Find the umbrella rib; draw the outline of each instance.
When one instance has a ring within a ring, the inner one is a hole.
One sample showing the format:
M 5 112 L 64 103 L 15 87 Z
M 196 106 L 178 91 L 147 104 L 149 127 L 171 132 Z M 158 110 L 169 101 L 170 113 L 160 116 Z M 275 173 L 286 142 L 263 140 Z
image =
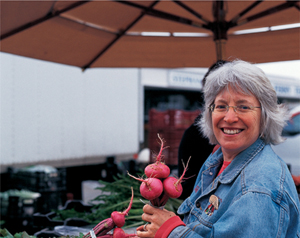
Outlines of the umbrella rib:
M 92 0 L 87 0 L 85 1 L 80 1 L 75 3 L 64 9 L 53 13 L 51 10 L 46 16 L 45 14 L 45 16 L 33 21 L 29 23 L 27 23 L 17 28 L 12 30 L 9 32 L 2 35 L 1 34 L 0 41 L 9 37 L 13 35 L 28 29 L 36 25 L 53 18 L 60 15 L 61 14 L 68 11 L 80 6 L 86 3 L 91 1 Z
M 293 6 L 300 11 L 300 6 L 296 4 Z
M 207 24 L 210 22 L 209 20 L 205 18 L 200 14 L 183 3 L 180 1 L 174 0 L 172 1 L 186 10 L 191 13 L 198 18 Z
M 235 24 L 241 17 L 254 8 L 262 2 L 263 2 L 263 0 L 259 0 L 253 3 L 237 15 L 236 16 L 232 18 L 233 19 L 228 22 L 231 24 Z
M 127 31 L 141 19 L 147 12 L 149 10 L 155 6 L 159 1 L 160 0 L 153 2 L 150 6 L 145 9 L 144 10 L 138 17 L 134 20 L 122 31 L 118 34 L 117 34 L 116 38 L 111 41 L 108 45 L 87 64 L 84 66 L 82 68 L 83 71 L 90 67 L 98 58 L 102 55 L 117 41 L 123 36 L 125 35 Z
M 182 17 L 172 14 L 158 10 L 152 9 L 151 9 L 147 11 L 146 14 L 163 19 L 164 19 L 192 26 L 199 28 L 201 28 L 210 29 L 207 24 L 202 24 L 199 22 L 194 21 L 187 18 Z M 125 1 L 116 1 L 123 4 L 124 4 L 141 9 L 145 10 L 146 12 L 147 8 L 147 7 L 131 2 Z
M 89 22 L 74 18 L 71 16 L 66 16 L 60 15 L 59 17 L 66 20 L 82 25 L 87 27 L 102 31 L 116 35 L 119 34 L 118 32 L 114 31 L 113 30 L 103 26 L 95 24 Z
M 289 2 L 291 1 L 284 3 L 266 10 L 259 13 L 255 14 L 251 16 L 236 22 L 236 23 L 231 25 L 231 27 L 238 26 L 249 22 L 266 16 L 270 15 L 279 11 L 281 11 L 289 8 L 292 7 L 296 6 L 296 2 Z

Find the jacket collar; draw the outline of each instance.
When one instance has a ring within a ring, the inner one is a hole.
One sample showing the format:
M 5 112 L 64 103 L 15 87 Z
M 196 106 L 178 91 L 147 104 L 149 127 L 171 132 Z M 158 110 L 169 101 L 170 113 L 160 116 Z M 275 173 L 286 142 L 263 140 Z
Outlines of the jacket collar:
M 232 162 L 228 165 L 227 169 L 225 169 L 219 177 L 219 181 L 224 184 L 232 182 L 238 175 L 252 160 L 264 147 L 265 145 L 264 141 L 262 139 L 258 138 L 254 143 L 235 157 Z
M 262 139 L 258 138 L 253 144 L 236 156 L 233 160 L 223 172 L 220 176 L 216 178 L 216 177 L 223 162 L 223 153 L 220 147 L 208 160 L 206 164 L 206 169 L 201 173 L 202 181 L 202 188 L 201 188 L 203 195 L 208 194 L 218 186 L 218 183 L 227 184 L 232 182 L 240 173 L 253 158 L 264 148 L 265 144 Z M 212 183 L 212 186 L 209 185 Z

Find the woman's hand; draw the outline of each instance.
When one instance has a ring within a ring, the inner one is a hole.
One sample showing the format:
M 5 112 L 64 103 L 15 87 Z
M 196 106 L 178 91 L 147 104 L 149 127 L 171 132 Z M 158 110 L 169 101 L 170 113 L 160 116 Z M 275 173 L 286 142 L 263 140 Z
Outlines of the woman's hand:
M 162 210 L 158 208 L 155 208 L 147 204 L 143 208 L 144 214 L 143 212 L 142 219 L 147 222 L 149 223 L 145 225 L 143 225 L 137 228 L 137 235 L 140 237 L 154 238 L 157 231 L 162 225 L 165 222 L 170 218 L 177 215 L 173 212 L 168 211 L 165 209 Z

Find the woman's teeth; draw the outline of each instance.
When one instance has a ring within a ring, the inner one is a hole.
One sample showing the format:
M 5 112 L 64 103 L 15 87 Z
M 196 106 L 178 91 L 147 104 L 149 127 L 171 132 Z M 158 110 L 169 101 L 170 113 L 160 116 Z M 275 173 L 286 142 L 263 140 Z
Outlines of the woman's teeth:
M 231 130 L 227 129 L 223 129 L 223 132 L 226 134 L 231 134 L 229 135 L 236 134 L 237 134 L 241 132 L 243 130 L 237 129 Z

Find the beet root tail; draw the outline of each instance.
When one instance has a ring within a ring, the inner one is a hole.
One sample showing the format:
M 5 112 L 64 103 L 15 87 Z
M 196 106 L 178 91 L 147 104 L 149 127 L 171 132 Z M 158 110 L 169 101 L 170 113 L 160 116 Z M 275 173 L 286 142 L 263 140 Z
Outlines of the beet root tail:
M 115 225 L 112 218 L 107 218 L 96 225 L 93 229 L 94 232 L 96 236 L 99 236 L 107 234 L 110 231 L 115 227 Z M 92 237 L 90 233 L 88 233 L 82 238 L 90 238 Z

